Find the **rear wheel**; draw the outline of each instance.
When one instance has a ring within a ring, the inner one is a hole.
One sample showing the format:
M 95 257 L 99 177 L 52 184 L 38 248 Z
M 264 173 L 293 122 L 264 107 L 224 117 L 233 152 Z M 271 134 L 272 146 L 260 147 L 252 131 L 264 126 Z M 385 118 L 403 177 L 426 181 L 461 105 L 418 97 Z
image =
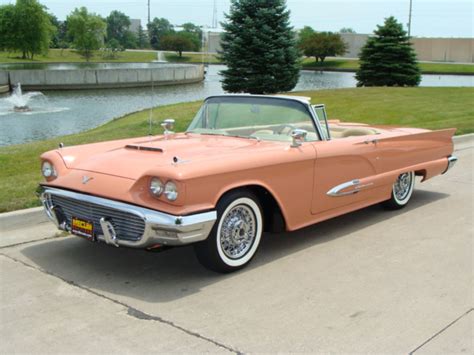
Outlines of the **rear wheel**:
M 383 206 L 389 209 L 398 209 L 402 208 L 407 205 L 412 195 L 414 188 L 415 180 L 415 176 L 414 172 L 409 172 L 400 174 L 394 184 L 393 183 L 391 198 L 383 203 Z
M 258 248 L 262 234 L 263 221 L 261 208 L 257 198 L 249 192 L 243 191 L 236 191 L 225 195 L 217 205 L 217 220 L 209 236 L 205 241 L 195 244 L 195 249 L 196 255 L 201 264 L 207 268 L 217 272 L 226 273 L 232 272 L 240 269 L 246 266 L 251 260 L 255 254 Z

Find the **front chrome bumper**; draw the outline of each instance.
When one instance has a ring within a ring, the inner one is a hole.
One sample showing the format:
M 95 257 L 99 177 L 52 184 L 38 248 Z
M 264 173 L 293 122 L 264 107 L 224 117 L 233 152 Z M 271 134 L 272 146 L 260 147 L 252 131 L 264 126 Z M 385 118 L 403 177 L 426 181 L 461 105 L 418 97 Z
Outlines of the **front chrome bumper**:
M 71 232 L 71 227 L 69 221 L 59 212 L 60 206 L 55 206 L 52 202 L 51 196 L 60 196 L 75 200 L 105 207 L 118 211 L 129 213 L 142 218 L 145 224 L 143 235 L 137 241 L 125 240 L 121 240 L 114 228 L 107 215 L 100 216 L 100 224 L 102 233 L 94 237 L 99 240 L 115 246 L 122 246 L 136 248 L 149 248 L 161 245 L 178 246 L 205 240 L 208 236 L 217 218 L 217 213 L 213 211 L 200 213 L 187 216 L 177 216 L 125 203 L 98 197 L 55 188 L 43 187 L 40 194 L 40 198 L 49 219 L 61 230 Z

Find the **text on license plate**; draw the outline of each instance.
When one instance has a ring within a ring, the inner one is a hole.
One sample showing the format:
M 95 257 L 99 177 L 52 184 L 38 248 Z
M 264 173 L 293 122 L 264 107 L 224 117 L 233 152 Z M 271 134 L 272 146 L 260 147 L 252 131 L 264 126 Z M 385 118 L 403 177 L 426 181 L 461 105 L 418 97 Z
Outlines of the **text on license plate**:
M 81 219 L 76 217 L 72 217 L 71 230 L 72 233 L 77 235 L 82 236 L 89 238 L 93 238 L 93 223 L 89 221 Z

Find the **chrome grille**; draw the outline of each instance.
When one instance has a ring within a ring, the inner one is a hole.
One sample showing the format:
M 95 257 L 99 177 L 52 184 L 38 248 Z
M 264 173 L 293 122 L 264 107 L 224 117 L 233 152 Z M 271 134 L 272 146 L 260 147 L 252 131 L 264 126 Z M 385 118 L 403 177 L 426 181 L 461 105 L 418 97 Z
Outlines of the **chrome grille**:
M 137 215 L 108 207 L 74 199 L 67 197 L 51 194 L 51 203 L 61 211 L 67 221 L 67 225 L 71 225 L 72 217 L 84 219 L 93 223 L 95 235 L 103 235 L 100 223 L 100 218 L 104 217 L 109 219 L 114 227 L 118 240 L 137 241 L 141 239 L 145 229 L 145 221 Z

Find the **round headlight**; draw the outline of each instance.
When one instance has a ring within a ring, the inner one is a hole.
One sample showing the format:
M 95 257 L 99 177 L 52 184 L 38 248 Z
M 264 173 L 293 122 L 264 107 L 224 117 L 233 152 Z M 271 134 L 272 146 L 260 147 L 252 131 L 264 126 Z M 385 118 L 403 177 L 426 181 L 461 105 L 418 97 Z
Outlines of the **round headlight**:
M 163 192 L 164 188 L 163 184 L 160 179 L 156 178 L 152 178 L 150 185 L 150 191 L 154 196 L 159 197 Z
M 42 169 L 41 167 L 42 173 L 42 175 L 46 178 L 56 177 L 56 172 L 53 165 L 49 162 L 48 161 L 44 161 L 42 164 Z
M 175 183 L 171 181 L 170 181 L 168 182 L 167 182 L 164 189 L 164 193 L 168 200 L 173 201 L 175 201 L 176 200 L 178 196 L 178 192 L 177 187 Z

